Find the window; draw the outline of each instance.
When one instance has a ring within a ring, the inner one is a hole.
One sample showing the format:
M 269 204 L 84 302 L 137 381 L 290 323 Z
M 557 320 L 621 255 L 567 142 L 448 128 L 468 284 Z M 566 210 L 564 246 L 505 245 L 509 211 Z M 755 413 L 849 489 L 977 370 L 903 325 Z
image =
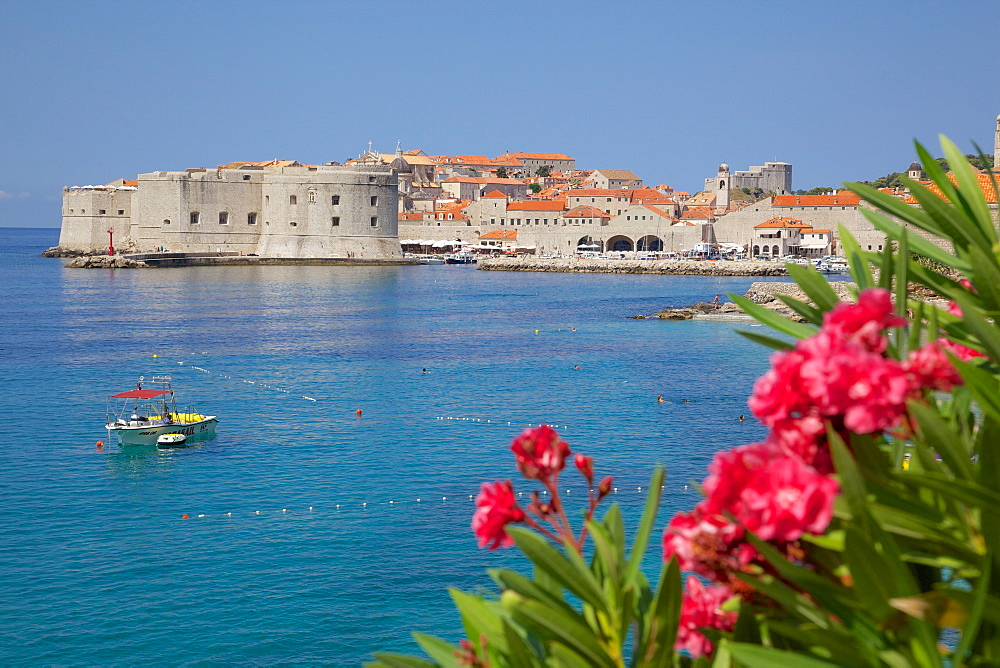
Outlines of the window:
M 297 222 L 293 221 L 290 221 L 289 223 L 290 227 L 295 227 L 297 226 Z
M 608 197 L 607 200 L 607 202 L 611 202 L 612 200 L 612 198 Z
M 252 177 L 248 174 L 244 174 L 246 175 L 242 175 L 243 180 L 245 181 L 249 181 L 251 178 Z
M 340 224 L 340 217 L 332 217 L 331 220 L 331 225 L 334 226 L 339 226 Z
M 250 212 L 247 216 L 247 225 L 257 225 L 257 212 Z
M 86 212 L 86 210 L 85 209 L 81 209 L 81 214 L 85 214 Z
M 219 212 L 219 225 L 228 225 L 229 221 L 228 212 Z
M 378 225 L 378 216 L 374 216 L 370 218 L 370 223 L 371 227 L 377 227 Z
M 490 220 L 490 224 L 495 224 L 496 222 L 495 218 L 491 218 Z
M 163 225 L 170 225 L 171 223 L 170 219 L 164 219 L 163 221 Z
M 333 195 L 331 198 L 331 204 L 334 205 L 339 205 L 340 203 L 340 196 L 338 195 Z
M 313 203 L 317 202 L 316 201 L 316 191 L 312 189 L 311 188 L 308 192 L 307 196 L 308 202 Z
M 631 219 L 631 217 L 627 215 L 626 217 L 627 221 L 630 221 Z
M 106 210 L 104 209 L 100 209 L 99 212 L 99 214 L 103 215 L 106 214 Z
M 269 204 L 269 195 L 265 195 L 265 203 L 266 205 Z
M 378 202 L 378 196 L 371 196 L 370 200 L 371 206 L 377 206 Z
M 289 204 L 292 205 L 296 205 L 297 203 L 297 196 L 295 195 L 290 195 L 289 198 Z
M 69 209 L 70 214 L 71 213 L 74 213 L 74 209 L 70 208 L 72 209 Z
M 373 176 L 369 176 L 369 183 L 375 183 L 376 179 L 377 178 Z
M 199 212 L 191 212 L 190 215 L 190 224 L 195 225 L 195 224 L 199 224 L 199 216 L 200 216 Z
M 117 211 L 118 215 L 124 215 L 124 210 L 119 210 Z

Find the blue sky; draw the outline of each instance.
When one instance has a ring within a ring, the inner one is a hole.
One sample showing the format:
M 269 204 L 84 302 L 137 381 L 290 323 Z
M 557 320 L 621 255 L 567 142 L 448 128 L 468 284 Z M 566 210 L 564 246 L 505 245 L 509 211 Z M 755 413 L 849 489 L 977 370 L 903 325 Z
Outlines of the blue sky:
M 142 172 L 281 158 L 314 163 L 355 157 L 372 141 L 380 151 L 419 148 L 430 154 L 498 155 L 506 151 L 563 152 L 575 157 L 580 168 L 632 169 L 650 185 L 663 183 L 694 192 L 723 160 L 738 169 L 776 159 L 793 163 L 795 189 L 872 178 L 905 168 L 913 158 L 912 139 L 936 145 L 937 133 L 945 133 L 969 151 L 974 140 L 991 152 L 996 115 L 1000 112 L 1000 72 L 995 59 L 1000 10 L 997 0 L 844 2 L 518 2 L 435 1 L 409 2 L 64 2 L 0 0 L 0 226 L 58 227 L 61 186 L 103 183 Z

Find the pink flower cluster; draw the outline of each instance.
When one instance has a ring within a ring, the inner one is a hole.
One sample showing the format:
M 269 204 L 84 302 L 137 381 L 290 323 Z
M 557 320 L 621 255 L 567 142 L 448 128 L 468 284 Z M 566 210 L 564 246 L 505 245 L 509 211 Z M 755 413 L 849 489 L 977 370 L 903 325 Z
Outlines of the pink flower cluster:
M 473 533 L 479 538 L 479 546 L 494 549 L 513 546 L 514 542 L 505 529 L 509 523 L 524 523 L 560 544 L 571 544 L 580 551 L 587 531 L 583 529 L 579 537 L 575 536 L 561 505 L 558 489 L 558 478 L 572 452 L 566 442 L 561 439 L 556 431 L 545 424 L 525 431 L 512 442 L 511 450 L 514 454 L 517 467 L 524 477 L 541 483 L 548 495 L 547 501 L 543 502 L 537 490 L 531 494 L 531 503 L 524 510 L 518 504 L 511 481 L 484 483 L 476 500 L 477 507 L 472 520 Z M 594 488 L 593 481 L 594 467 L 593 458 L 577 453 L 574 459 L 575 466 L 587 481 L 589 505 L 586 518 L 590 520 L 599 501 L 611 492 L 613 479 L 607 476 Z
M 817 334 L 772 357 L 772 368 L 756 383 L 749 405 L 755 416 L 771 429 L 765 442 L 738 447 L 715 456 L 704 484 L 706 498 L 689 513 L 678 513 L 668 525 L 663 538 L 664 560 L 677 557 L 681 569 L 715 581 L 717 589 L 693 586 L 690 578 L 683 608 L 704 611 L 703 601 L 749 594 L 747 586 L 733 574 L 759 562 L 757 551 L 744 539 L 747 530 L 789 554 L 794 552 L 793 544 L 805 533 L 822 534 L 830 523 L 839 486 L 833 477 L 826 429 L 863 434 L 879 433 L 898 427 L 906 414 L 906 402 L 923 396 L 926 390 L 948 390 L 962 382 L 939 342 L 931 342 L 901 361 L 884 356 L 888 344 L 887 329 L 904 325 L 907 321 L 895 315 L 889 291 L 878 289 L 861 291 L 857 304 L 841 303 L 827 313 Z M 696 631 L 697 623 L 679 636 L 677 646 L 697 656 L 710 650 L 710 644 Z M 689 617 L 706 622 L 699 625 L 725 629 L 728 618 L 704 614 Z
M 712 653 L 712 644 L 698 629 L 706 627 L 729 631 L 733 629 L 738 615 L 734 612 L 722 611 L 721 606 L 734 595 L 727 587 L 717 585 L 705 586 L 695 576 L 689 576 L 686 583 L 686 594 L 682 604 L 675 648 L 688 651 L 694 658 Z

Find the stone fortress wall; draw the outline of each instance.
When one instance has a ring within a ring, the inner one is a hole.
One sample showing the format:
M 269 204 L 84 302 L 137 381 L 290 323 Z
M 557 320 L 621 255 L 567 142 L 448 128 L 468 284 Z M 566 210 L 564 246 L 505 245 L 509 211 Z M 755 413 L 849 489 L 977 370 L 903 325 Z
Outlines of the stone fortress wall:
M 197 169 L 180 172 L 152 172 L 139 175 L 135 186 L 119 182 L 105 186 L 64 189 L 62 229 L 58 246 L 68 251 L 94 252 L 107 248 L 111 228 L 116 250 L 149 252 L 161 247 L 176 252 L 236 251 L 241 254 L 291 258 L 325 258 L 398 259 L 402 257 L 397 232 L 397 177 L 387 165 L 344 166 L 291 164 L 280 166 Z

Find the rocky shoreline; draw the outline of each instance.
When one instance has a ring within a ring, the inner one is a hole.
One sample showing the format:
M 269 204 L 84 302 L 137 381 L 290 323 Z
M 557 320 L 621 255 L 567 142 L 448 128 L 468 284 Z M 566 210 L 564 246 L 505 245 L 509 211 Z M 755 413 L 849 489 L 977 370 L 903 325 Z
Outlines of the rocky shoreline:
M 117 268 L 148 268 L 149 266 L 145 262 L 119 255 L 114 256 L 102 255 L 92 256 L 82 255 L 77 257 L 65 265 L 66 268 L 92 268 L 96 269 Z
M 478 269 L 488 271 L 521 271 L 544 272 L 582 273 L 651 274 L 684 275 L 736 276 L 787 276 L 784 264 L 776 262 L 673 260 L 605 260 L 570 258 L 553 258 L 549 259 L 524 257 L 512 258 L 482 258 L 478 263 Z
M 730 301 L 718 304 L 710 302 L 700 302 L 687 307 L 670 308 L 648 315 L 641 314 L 628 317 L 635 319 L 692 320 L 753 320 L 738 306 Z M 777 282 L 754 282 L 744 296 L 751 301 L 786 317 L 798 319 L 800 317 L 778 299 L 777 295 L 786 295 L 805 302 L 811 303 L 809 299 L 795 283 Z M 852 300 L 850 289 L 855 285 L 850 282 L 831 282 L 830 285 L 841 300 Z

